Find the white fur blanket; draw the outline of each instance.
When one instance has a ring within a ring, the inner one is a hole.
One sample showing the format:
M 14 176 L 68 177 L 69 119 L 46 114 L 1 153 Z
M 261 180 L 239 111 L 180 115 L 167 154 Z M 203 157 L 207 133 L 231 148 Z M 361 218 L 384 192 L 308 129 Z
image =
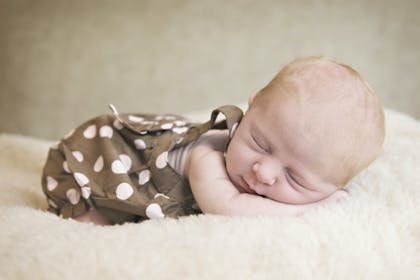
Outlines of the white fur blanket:
M 307 213 L 300 217 L 282 218 L 259 217 L 251 218 L 202 215 L 181 218 L 105 227 L 61 219 L 44 211 L 46 204 L 40 185 L 40 174 L 50 142 L 16 135 L 0 134 L 0 278 L 7 279 L 246 279 L 420 279 L 420 122 L 400 113 L 387 110 L 387 135 L 384 153 L 374 164 L 352 181 L 350 188 L 350 197 L 340 203 L 327 205 Z

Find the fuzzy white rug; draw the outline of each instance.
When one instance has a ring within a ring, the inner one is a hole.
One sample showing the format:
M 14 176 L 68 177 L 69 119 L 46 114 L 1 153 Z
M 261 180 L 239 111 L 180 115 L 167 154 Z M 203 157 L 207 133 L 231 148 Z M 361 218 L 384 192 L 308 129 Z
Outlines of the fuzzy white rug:
M 280 219 L 267 217 L 239 218 L 205 215 L 185 217 L 177 220 L 149 221 L 138 224 L 104 227 L 64 220 L 44 211 L 46 204 L 40 185 L 40 174 L 50 142 L 16 135 L 0 134 L 0 278 L 7 279 L 236 279 L 420 279 L 420 122 L 400 113 L 387 110 L 387 135 L 384 154 L 368 169 L 351 182 L 350 197 L 338 204 L 331 204 L 298 217 Z

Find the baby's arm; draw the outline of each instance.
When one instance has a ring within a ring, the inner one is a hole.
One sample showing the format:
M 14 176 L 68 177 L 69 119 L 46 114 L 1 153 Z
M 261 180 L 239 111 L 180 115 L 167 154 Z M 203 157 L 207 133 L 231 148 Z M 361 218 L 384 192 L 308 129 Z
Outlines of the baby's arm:
M 233 185 L 228 176 L 226 171 L 222 152 L 215 150 L 213 144 L 217 142 L 216 136 L 208 142 L 198 143 L 190 155 L 188 166 L 188 176 L 193 194 L 199 206 L 204 213 L 217 214 L 235 216 L 251 216 L 258 215 L 281 216 L 294 216 L 300 214 L 313 207 L 331 200 L 335 200 L 334 196 L 319 202 L 309 204 L 297 205 L 286 204 L 282 203 L 256 195 L 239 192 L 237 188 Z

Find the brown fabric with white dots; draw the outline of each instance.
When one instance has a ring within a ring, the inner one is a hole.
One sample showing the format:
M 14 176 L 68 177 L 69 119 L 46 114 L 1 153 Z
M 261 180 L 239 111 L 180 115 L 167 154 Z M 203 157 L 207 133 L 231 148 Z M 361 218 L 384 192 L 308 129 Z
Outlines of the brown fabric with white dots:
M 201 135 L 210 129 L 229 129 L 231 137 L 243 115 L 241 109 L 227 104 L 214 110 L 209 121 L 203 124 L 193 123 L 182 117 L 171 114 L 163 115 L 141 114 L 119 114 L 114 109 L 114 115 L 103 115 L 87 121 L 51 147 L 44 167 L 42 179 L 43 190 L 47 197 L 49 208 L 47 210 L 65 218 L 76 217 L 94 208 L 114 223 L 135 222 L 150 219 L 188 215 L 201 213 L 192 195 L 188 181 L 183 176 L 176 173 L 167 161 L 168 152 L 196 140 Z M 218 113 L 225 115 L 226 120 L 215 123 Z

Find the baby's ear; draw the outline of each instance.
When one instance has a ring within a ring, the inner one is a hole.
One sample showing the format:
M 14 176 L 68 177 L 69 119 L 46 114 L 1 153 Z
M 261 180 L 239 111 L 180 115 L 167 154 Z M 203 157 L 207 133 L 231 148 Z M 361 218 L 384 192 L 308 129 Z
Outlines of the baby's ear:
M 248 107 L 250 107 L 253 102 L 255 98 L 258 93 L 257 92 L 252 94 L 251 94 L 248 99 Z

